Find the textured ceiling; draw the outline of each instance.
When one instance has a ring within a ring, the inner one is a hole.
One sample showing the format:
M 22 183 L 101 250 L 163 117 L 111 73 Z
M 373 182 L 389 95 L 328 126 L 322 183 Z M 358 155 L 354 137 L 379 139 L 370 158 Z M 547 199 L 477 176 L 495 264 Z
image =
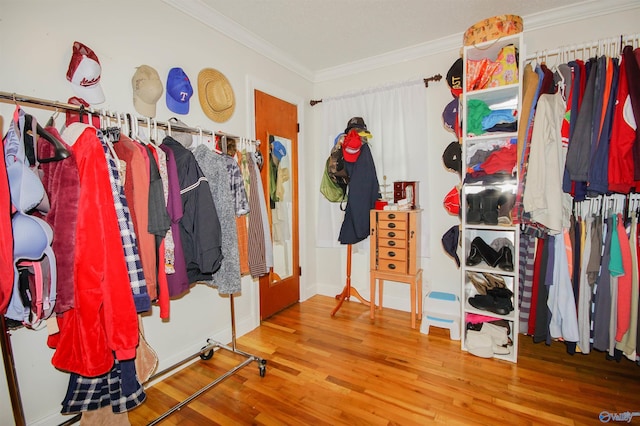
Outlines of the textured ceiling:
M 463 32 L 472 24 L 482 19 L 501 14 L 515 14 L 523 17 L 577 3 L 593 3 L 593 1 L 573 0 L 365 0 L 201 0 L 204 4 L 238 24 L 247 31 L 277 48 L 305 68 L 315 73 L 320 71 L 418 45 Z

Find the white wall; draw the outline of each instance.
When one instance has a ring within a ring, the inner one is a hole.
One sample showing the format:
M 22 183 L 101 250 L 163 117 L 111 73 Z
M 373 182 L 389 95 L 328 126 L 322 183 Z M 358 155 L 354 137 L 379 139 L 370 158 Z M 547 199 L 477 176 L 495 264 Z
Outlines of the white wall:
M 105 109 L 133 112 L 130 78 L 139 64 L 148 64 L 157 69 L 163 79 L 171 66 L 182 66 L 195 84 L 200 68 L 212 67 L 224 72 L 234 88 L 237 104 L 234 116 L 224 124 L 212 123 L 200 110 L 196 97 L 192 98 L 192 112 L 183 120 L 190 125 L 249 137 L 253 135 L 252 91 L 255 87 L 300 105 L 301 145 L 304 155 L 300 155 L 301 199 L 302 299 L 317 293 L 333 296 L 341 291 L 345 281 L 346 253 L 344 249 L 316 249 L 315 234 L 317 193 L 325 157 L 326 141 L 319 141 L 322 103 L 310 108 L 308 101 L 396 81 L 427 77 L 439 73 L 444 76 L 460 51 L 454 49 L 321 83 L 313 84 L 161 2 L 149 0 L 96 2 L 61 0 L 55 2 L 0 0 L 0 90 L 64 102 L 73 94 L 65 78 L 73 40 L 82 41 L 96 51 L 103 66 L 102 84 L 107 98 Z M 441 160 L 442 151 L 453 138 L 441 125 L 442 108 L 452 99 L 446 81 L 429 83 L 428 132 L 425 145 L 415 148 L 430 166 L 430 179 L 420 184 L 429 186 L 431 222 L 422 225 L 429 227 L 432 258 L 422 260 L 426 280 L 434 289 L 459 292 L 459 270 L 441 248 L 440 236 L 458 220 L 447 214 L 441 205 L 444 195 L 459 181 L 456 175 L 445 170 Z M 230 340 L 229 302 L 210 288 L 196 287 L 187 295 L 171 304 L 171 321 L 160 322 L 156 308 L 144 322 L 149 342 L 159 354 L 162 369 L 197 351 L 209 337 L 225 342 Z M 11 336 L 28 424 L 56 424 L 65 419 L 57 413 L 66 388 L 67 375 L 54 370 L 50 363 L 52 351 L 46 348 L 46 332 L 19 330 Z M 528 32 L 525 18 L 525 42 L 530 51 L 639 31 L 640 5 L 637 9 Z M 257 283 L 245 277 L 241 295 L 235 299 L 238 336 L 258 325 L 258 302 Z M 362 295 L 368 295 L 368 253 L 358 253 L 353 258 L 352 283 Z M 407 285 L 386 285 L 385 305 L 408 310 Z M 0 424 L 11 424 L 13 420 L 4 378 L 0 373 Z M 25 106 L 40 122 L 45 122 L 52 113 Z M 163 121 L 172 115 L 160 100 L 156 117 Z M 0 102 L 0 114 L 7 120 L 12 114 L 11 104 Z M 340 263 L 340 270 L 326 267 Z
M 65 77 L 74 40 L 82 41 L 97 53 L 103 69 L 101 83 L 107 100 L 100 108 L 137 114 L 133 108 L 131 80 L 137 65 L 146 64 L 155 68 L 164 82 L 170 67 L 181 66 L 196 88 L 198 71 L 206 67 L 218 69 L 228 78 L 235 92 L 236 110 L 231 119 L 224 123 L 215 123 L 206 117 L 199 106 L 196 92 L 191 100 L 190 115 L 180 117 L 189 125 L 253 138 L 253 87 L 300 105 L 311 97 L 311 83 L 274 62 L 215 31 L 163 2 L 150 0 L 79 1 L 65 0 L 55 2 L 0 0 L 0 91 L 64 102 L 74 94 Z M 171 318 L 167 323 L 160 320 L 157 308 L 143 321 L 147 338 L 160 357 L 159 371 L 198 351 L 210 337 L 227 344 L 231 341 L 230 300 L 217 294 L 217 290 L 200 285 L 180 299 L 171 302 Z M 46 348 L 46 332 L 21 329 L 12 334 L 11 340 L 14 352 L 19 383 L 28 424 L 57 424 L 69 418 L 58 414 L 69 376 L 51 367 L 52 350 Z M 258 282 L 245 277 L 242 283 L 242 294 L 235 297 L 236 325 L 238 337 L 259 325 Z M 13 424 L 13 419 L 4 373 L 0 373 L 0 425 Z M 24 104 L 25 109 L 44 124 L 52 112 Z M 157 120 L 164 121 L 175 115 L 167 109 L 163 96 L 157 104 Z M 0 102 L 0 113 L 4 118 L 3 135 L 13 111 L 12 103 Z M 309 276 L 304 276 L 301 291 L 303 299 L 315 293 Z M 304 156 L 305 133 L 300 134 L 301 156 Z M 300 212 L 304 227 L 305 208 L 303 203 Z M 59 128 L 65 119 L 62 114 L 57 122 Z M 300 119 L 304 120 L 304 109 L 300 106 Z M 303 246 L 302 266 L 306 263 Z
M 452 63 L 459 57 L 460 49 L 456 48 L 416 59 L 395 63 L 385 67 L 319 83 L 314 86 L 314 99 L 321 99 L 376 86 L 395 81 L 402 81 L 428 77 L 439 73 L 444 77 L 440 83 L 430 82 L 428 89 L 428 132 L 425 147 L 416 147 L 417 155 L 423 155 L 429 166 L 430 182 L 420 182 L 429 186 L 430 196 L 430 222 L 422 225 L 429 227 L 431 259 L 423 258 L 422 265 L 425 270 L 423 282 L 432 289 L 460 294 L 460 273 L 453 260 L 442 250 L 441 237 L 452 226 L 460 222 L 457 218 L 448 214 L 442 206 L 442 200 L 449 190 L 459 182 L 457 175 L 444 169 L 441 158 L 443 150 L 455 138 L 443 128 L 441 115 L 445 105 L 453 99 L 444 78 Z M 527 30 L 527 18 L 524 19 L 524 41 L 528 52 L 556 48 L 567 45 L 583 43 L 639 32 L 640 1 L 632 9 L 614 13 L 602 11 L 602 15 L 559 24 L 553 19 L 547 20 L 554 25 L 540 24 L 541 19 L 536 19 L 536 30 Z M 363 295 L 369 295 L 368 269 L 369 265 L 368 252 L 353 255 L 352 284 Z M 342 259 L 342 271 L 332 274 L 318 275 L 318 290 L 321 294 L 336 295 L 344 285 L 345 255 L 343 250 Z M 408 287 L 403 284 L 385 284 L 385 305 L 409 311 Z M 335 262 L 336 252 L 323 248 L 316 248 L 316 265 L 324 265 Z M 317 104 L 309 114 L 314 129 L 312 134 L 322 134 L 319 128 L 322 104 Z M 313 158 L 322 158 L 326 144 L 315 140 Z M 323 162 L 317 161 L 312 164 L 313 176 L 321 176 Z M 318 206 L 309 206 L 310 212 L 315 213 Z M 580 10 L 576 10 L 570 21 L 580 14 Z M 460 47 L 462 44 L 462 34 L 460 34 Z

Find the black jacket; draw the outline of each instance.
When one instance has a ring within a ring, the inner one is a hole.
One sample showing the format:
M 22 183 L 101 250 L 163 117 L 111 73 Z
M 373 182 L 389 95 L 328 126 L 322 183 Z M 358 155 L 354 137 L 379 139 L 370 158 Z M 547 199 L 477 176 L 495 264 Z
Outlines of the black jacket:
M 198 165 L 193 153 L 172 138 L 168 136 L 162 141 L 164 145 L 168 146 L 174 154 L 180 182 L 181 195 L 183 204 L 183 216 L 180 222 L 180 233 L 190 284 L 199 281 L 211 281 L 213 273 L 219 269 L 223 257 L 221 247 L 222 232 L 220 223 L 210 190 L 209 183 Z
M 375 166 L 368 143 L 363 143 L 360 154 L 355 163 L 345 162 L 345 166 L 349 175 L 348 198 L 344 219 L 341 228 L 339 236 L 339 240 L 341 244 L 354 244 L 367 238 L 370 232 L 370 210 L 374 208 L 376 200 L 380 199 L 379 186 Z

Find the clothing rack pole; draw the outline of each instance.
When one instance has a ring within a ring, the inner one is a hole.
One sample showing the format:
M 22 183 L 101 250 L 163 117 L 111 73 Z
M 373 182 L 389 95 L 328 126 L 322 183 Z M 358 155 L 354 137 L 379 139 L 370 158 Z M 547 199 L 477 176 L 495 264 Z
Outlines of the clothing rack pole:
M 16 426 L 22 426 L 26 425 L 24 410 L 20 394 L 12 349 L 10 336 L 4 315 L 0 315 L 0 330 L 2 333 L 0 340 L 6 375 L 8 388 L 12 406 L 14 419 Z
M 265 377 L 267 360 L 236 348 L 236 330 L 234 297 L 232 293 L 229 297 L 230 301 L 231 330 L 232 336 L 231 346 L 207 338 L 207 344 L 198 352 L 151 376 L 149 381 L 162 376 L 198 357 L 204 360 L 210 360 L 216 351 L 222 349 L 245 357 L 246 359 L 185 399 L 148 424 L 153 425 L 158 423 L 202 394 L 254 361 L 258 363 L 260 376 Z M 22 426 L 26 424 L 22 403 L 19 391 L 16 371 L 8 332 L 5 321 L 4 315 L 0 315 L 0 330 L 3 334 L 0 340 L 10 396 L 15 418 L 16 426 Z M 17 104 L 24 103 L 58 109 L 62 109 L 106 117 L 117 118 L 109 112 L 102 110 L 98 111 L 81 106 L 0 91 L 0 99 L 8 100 Z M 177 130 L 197 134 L 206 132 L 198 128 L 154 121 L 152 125 L 168 130 Z M 220 135 L 226 152 L 226 144 L 227 138 L 237 139 L 239 137 L 220 132 L 207 132 L 213 137 Z M 148 124 L 148 118 L 135 117 L 139 123 Z M 64 424 L 76 421 L 79 416 L 75 416 Z M 259 145 L 260 141 L 256 139 L 255 144 Z
M 623 35 L 596 40 L 584 43 L 563 46 L 553 49 L 538 50 L 526 57 L 527 61 L 535 59 L 542 58 L 549 56 L 555 56 L 563 53 L 570 52 L 583 51 L 585 50 L 590 51 L 605 46 L 610 46 L 616 44 L 620 44 L 622 49 L 623 44 L 636 43 L 635 47 L 640 47 L 636 44 L 640 43 L 640 33 Z
M 247 353 L 236 348 L 235 312 L 234 303 L 234 297 L 231 293 L 230 298 L 232 341 L 232 347 L 228 346 L 210 339 L 207 340 L 207 346 L 203 347 L 199 352 L 160 372 L 151 377 L 149 380 L 159 377 L 198 356 L 204 360 L 210 359 L 216 351 L 222 349 L 244 356 L 246 359 L 209 383 L 147 424 L 149 426 L 157 424 L 201 395 L 255 360 L 259 365 L 259 374 L 263 378 L 266 372 L 266 360 L 257 356 Z
M 0 100 L 6 100 L 11 101 L 17 104 L 24 103 L 46 107 L 50 109 L 60 109 L 77 112 L 84 114 L 97 115 L 114 119 L 118 118 L 115 112 L 102 109 L 87 108 L 83 106 L 55 101 L 7 92 L 0 91 Z M 223 135 L 230 138 L 238 138 L 235 136 L 220 132 L 216 132 L 178 124 L 171 124 L 144 117 L 134 117 L 139 124 L 145 125 L 150 124 L 155 127 L 165 130 L 176 130 L 193 134 L 202 134 L 214 137 Z

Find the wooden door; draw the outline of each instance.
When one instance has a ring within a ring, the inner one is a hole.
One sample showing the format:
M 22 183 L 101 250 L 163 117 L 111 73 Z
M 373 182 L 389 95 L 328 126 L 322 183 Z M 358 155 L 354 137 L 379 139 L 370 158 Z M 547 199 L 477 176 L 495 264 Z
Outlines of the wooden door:
M 261 175 L 265 195 L 274 251 L 274 266 L 267 275 L 260 277 L 260 314 L 261 320 L 265 319 L 287 307 L 298 302 L 300 297 L 299 278 L 300 273 L 299 255 L 298 204 L 297 135 L 298 131 L 297 106 L 257 90 L 253 93 L 255 97 L 255 112 L 256 138 L 262 142 L 259 147 L 264 159 Z M 276 179 L 271 179 L 272 175 L 280 174 L 281 180 L 288 179 L 278 186 L 279 192 L 274 196 L 270 189 Z M 271 161 L 279 164 L 274 166 Z M 284 233 L 281 226 L 285 227 Z

